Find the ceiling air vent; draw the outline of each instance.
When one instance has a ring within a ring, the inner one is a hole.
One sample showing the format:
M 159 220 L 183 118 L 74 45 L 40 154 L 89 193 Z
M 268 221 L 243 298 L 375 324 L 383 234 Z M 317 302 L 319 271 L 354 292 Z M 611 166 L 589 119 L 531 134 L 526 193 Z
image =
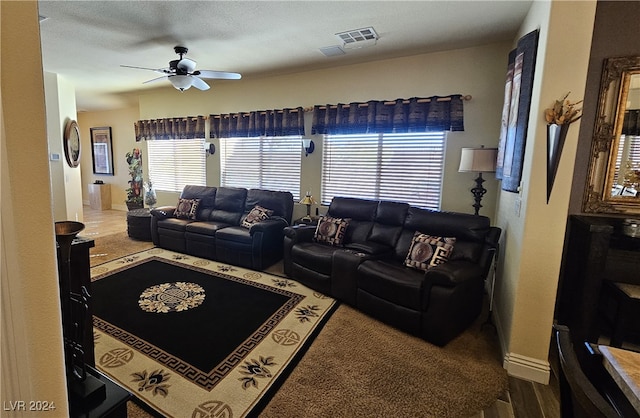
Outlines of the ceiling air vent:
M 336 33 L 336 37 L 343 43 L 343 48 L 349 49 L 354 48 L 360 48 L 375 45 L 379 38 L 373 27 L 365 28 Z

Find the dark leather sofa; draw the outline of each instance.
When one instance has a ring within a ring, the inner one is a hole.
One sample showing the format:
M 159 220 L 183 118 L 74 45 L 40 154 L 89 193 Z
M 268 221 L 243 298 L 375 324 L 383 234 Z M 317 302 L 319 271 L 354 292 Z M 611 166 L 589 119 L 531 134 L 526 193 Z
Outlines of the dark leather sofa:
M 342 244 L 338 246 L 314 241 L 315 226 L 297 226 L 285 228 L 284 249 L 284 270 L 287 275 L 309 287 L 336 298 L 382 321 L 440 346 L 444 345 L 468 327 L 479 315 L 482 307 L 484 291 L 484 281 L 489 272 L 502 230 L 491 226 L 488 217 L 457 213 L 433 211 L 414 207 L 404 203 L 336 197 L 331 202 L 327 215 L 335 218 L 350 219 Z M 432 267 L 425 271 L 405 266 L 405 261 L 416 231 L 434 236 L 457 238 L 447 262 Z
M 219 261 L 256 270 L 263 270 L 282 259 L 283 243 L 283 229 L 290 225 L 293 209 L 293 198 L 292 193 L 254 189 L 187 185 L 182 191 L 180 199 L 199 199 L 195 219 L 177 218 L 176 213 L 176 206 L 159 207 L 151 210 L 151 234 L 153 243 L 159 247 L 196 256 Z M 242 226 L 242 222 L 256 205 L 274 211 L 269 218 L 252 224 L 249 228 Z

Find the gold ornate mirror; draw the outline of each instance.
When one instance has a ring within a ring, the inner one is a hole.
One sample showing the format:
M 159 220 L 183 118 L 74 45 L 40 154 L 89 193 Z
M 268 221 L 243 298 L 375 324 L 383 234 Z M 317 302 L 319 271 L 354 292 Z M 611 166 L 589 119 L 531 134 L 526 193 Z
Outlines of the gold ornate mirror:
M 640 214 L 640 57 L 630 57 L 612 58 L 605 60 L 601 82 L 597 114 L 591 151 L 587 188 L 583 204 L 584 212 L 599 213 Z

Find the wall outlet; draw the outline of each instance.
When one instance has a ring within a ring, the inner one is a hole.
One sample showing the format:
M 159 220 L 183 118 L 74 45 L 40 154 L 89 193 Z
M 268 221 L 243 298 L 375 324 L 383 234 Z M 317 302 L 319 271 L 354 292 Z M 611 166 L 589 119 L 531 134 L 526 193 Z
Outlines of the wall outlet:
M 520 217 L 521 205 L 522 199 L 519 197 L 518 196 L 515 200 L 514 208 L 515 216 Z

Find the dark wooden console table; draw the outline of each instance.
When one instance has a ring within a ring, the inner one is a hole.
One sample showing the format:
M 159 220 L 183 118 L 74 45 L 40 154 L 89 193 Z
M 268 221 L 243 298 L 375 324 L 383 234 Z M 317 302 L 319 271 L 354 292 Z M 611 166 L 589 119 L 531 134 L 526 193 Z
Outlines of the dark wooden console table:
M 560 323 L 568 326 L 571 330 L 574 341 L 586 341 L 597 343 L 605 325 L 603 311 L 611 301 L 607 299 L 615 287 L 615 283 L 627 283 L 640 286 L 640 238 L 633 238 L 622 234 L 625 216 L 570 215 L 556 306 L 556 320 Z M 610 326 L 617 329 L 616 319 L 612 319 Z M 615 318 L 621 311 L 616 310 L 610 317 Z M 621 294 L 613 294 L 618 298 Z
M 80 234 L 72 241 L 70 260 L 70 267 L 71 271 L 69 287 L 71 292 L 78 294 L 82 294 L 82 287 L 85 287 L 89 294 L 92 295 L 90 272 L 90 248 L 95 246 L 94 240 L 82 237 Z M 91 303 L 88 303 L 87 319 L 84 323 L 84 328 L 82 333 L 83 337 L 82 343 L 85 351 L 85 363 L 89 366 L 95 366 L 93 331 Z
M 130 393 L 95 368 L 95 359 L 91 302 L 89 296 L 82 335 L 83 335 L 82 344 L 84 351 L 84 362 L 86 366 L 88 378 L 86 382 L 70 382 L 69 384 L 75 387 L 81 386 L 87 382 L 102 382 L 105 387 L 106 397 L 93 401 L 82 401 L 75 397 L 70 395 L 69 405 L 71 417 L 127 418 L 126 402 L 133 397 Z M 90 249 L 95 246 L 95 241 L 78 235 L 71 244 L 69 290 L 73 293 L 81 295 L 83 286 L 91 296 Z
M 72 399 L 70 402 L 70 417 L 75 418 L 127 418 L 127 402 L 132 398 L 132 394 L 95 368 L 89 367 L 88 373 L 95 377 L 101 382 L 105 384 L 106 394 L 105 399 L 99 402 L 88 404 L 77 402 Z

